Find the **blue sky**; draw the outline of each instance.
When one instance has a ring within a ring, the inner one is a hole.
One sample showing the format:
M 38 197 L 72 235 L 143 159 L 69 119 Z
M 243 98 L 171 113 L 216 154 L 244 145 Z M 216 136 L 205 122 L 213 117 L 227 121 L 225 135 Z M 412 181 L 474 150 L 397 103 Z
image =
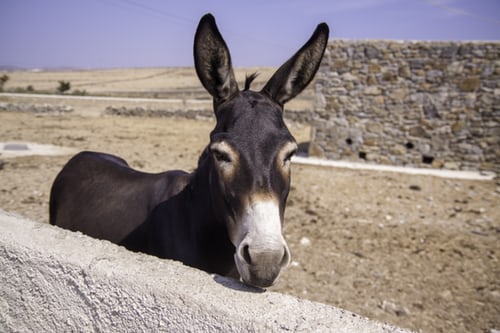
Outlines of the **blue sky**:
M 230 47 L 234 66 L 278 66 L 294 53 L 308 38 L 318 23 L 327 21 L 331 30 L 331 38 L 354 39 L 431 40 L 500 40 L 500 0 L 257 0 L 253 1 L 227 0 L 220 1 L 118 0 L 0 0 L 0 65 L 12 65 L 29 68 L 54 67 L 104 68 L 125 67 L 192 66 L 192 45 L 195 30 L 200 17 L 207 12 L 213 13 L 223 36 Z

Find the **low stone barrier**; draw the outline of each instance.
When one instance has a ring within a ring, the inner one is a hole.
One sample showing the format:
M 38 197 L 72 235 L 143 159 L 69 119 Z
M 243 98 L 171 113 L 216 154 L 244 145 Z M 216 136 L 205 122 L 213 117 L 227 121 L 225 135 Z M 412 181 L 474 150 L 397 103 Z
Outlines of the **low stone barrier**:
M 73 112 L 73 108 L 69 106 L 65 105 L 40 104 L 13 103 L 0 103 L 0 111 L 14 111 L 21 112 L 38 113 L 64 113 Z
M 353 313 L 322 304 L 303 300 L 281 294 L 254 289 L 233 280 L 186 267 L 179 263 L 130 252 L 119 246 L 45 224 L 34 222 L 0 211 L 0 332 L 66 332 L 71 331 L 126 332 L 280 332 L 408 332 L 402 329 L 374 322 Z
M 201 118 L 213 118 L 213 111 L 211 106 L 205 108 L 191 109 L 175 109 L 177 108 L 164 109 L 137 107 L 113 106 L 108 106 L 104 111 L 104 115 L 112 115 L 132 117 L 132 116 L 145 117 L 182 117 L 190 119 Z M 313 119 L 313 112 L 309 110 L 285 110 L 284 115 L 285 119 L 290 121 L 309 124 Z
M 187 109 L 188 110 L 180 109 L 158 109 L 139 107 L 112 106 L 108 106 L 104 111 L 104 115 L 112 115 L 132 117 L 184 117 L 189 119 L 200 118 L 209 118 L 213 117 L 213 111 L 209 109 L 193 109 L 195 110 Z

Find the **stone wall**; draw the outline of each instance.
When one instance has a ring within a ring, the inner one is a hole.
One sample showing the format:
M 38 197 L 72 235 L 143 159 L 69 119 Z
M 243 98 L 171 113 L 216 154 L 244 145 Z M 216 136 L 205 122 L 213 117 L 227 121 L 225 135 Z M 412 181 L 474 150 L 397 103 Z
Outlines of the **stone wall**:
M 73 112 L 73 108 L 69 106 L 65 105 L 41 104 L 36 104 L 18 103 L 20 104 L 12 103 L 0 103 L 0 111 L 12 111 L 34 113 L 38 114 L 55 113 L 60 114 L 64 113 Z
M 212 103 L 210 100 L 210 107 L 195 109 L 165 108 L 147 108 L 136 106 L 137 107 L 111 106 L 106 107 L 103 113 L 105 115 L 113 115 L 131 117 L 137 116 L 142 117 L 182 117 L 190 119 L 201 118 L 213 118 L 214 113 L 212 107 Z M 309 110 L 298 110 L 288 111 L 284 113 L 285 120 L 302 123 L 311 123 L 313 112 Z
M 386 41 L 340 41 L 330 41 L 316 81 L 316 109 L 313 122 L 313 136 L 310 149 L 312 155 L 334 159 L 366 161 L 384 164 L 469 170 L 491 170 L 500 173 L 500 42 L 408 42 Z

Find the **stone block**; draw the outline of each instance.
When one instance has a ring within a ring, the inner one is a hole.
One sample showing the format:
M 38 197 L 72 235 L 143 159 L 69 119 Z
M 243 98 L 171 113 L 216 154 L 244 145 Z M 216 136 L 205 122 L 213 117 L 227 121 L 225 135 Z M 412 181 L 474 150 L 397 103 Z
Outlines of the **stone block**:
M 466 127 L 466 126 L 465 122 L 461 121 L 457 121 L 451 125 L 451 130 L 453 133 L 457 133 L 465 129 Z
M 459 170 L 460 168 L 460 163 L 453 161 L 447 161 L 443 163 L 443 168 L 451 170 Z
M 378 84 L 377 79 L 374 75 L 369 75 L 366 79 L 367 86 L 368 85 L 372 86 Z
M 378 49 L 372 46 L 367 46 L 364 51 L 365 54 L 368 59 L 372 59 L 377 58 L 379 57 L 380 53 Z
M 400 66 L 398 70 L 398 75 L 403 78 L 408 79 L 409 79 L 412 77 L 412 73 L 409 66 L 407 64 L 403 64 L 405 65 Z
M 403 88 L 397 88 L 399 89 L 395 89 L 390 93 L 390 97 L 401 102 L 408 96 L 408 90 Z
M 421 138 L 430 138 L 430 136 L 429 134 L 423 127 L 419 126 L 415 126 L 409 129 L 409 135 L 414 137 Z
M 323 148 L 317 143 L 315 142 L 311 142 L 308 149 L 308 156 L 312 157 L 321 158 L 325 158 L 325 152 Z
M 376 74 L 381 72 L 381 66 L 379 64 L 375 63 L 370 63 L 368 67 L 369 73 Z
M 366 127 L 367 132 L 372 133 L 381 133 L 383 130 L 383 126 L 381 123 L 375 122 L 371 122 L 367 124 Z
M 389 148 L 389 150 L 392 155 L 399 156 L 406 155 L 407 151 L 407 148 L 404 146 L 400 145 L 396 145 L 394 146 Z
M 381 90 L 378 86 L 369 86 L 364 89 L 364 94 L 367 95 L 380 95 L 382 91 Z
M 460 83 L 460 90 L 466 92 L 474 92 L 478 89 L 480 85 L 480 81 L 478 77 L 468 77 L 470 78 L 463 79 Z

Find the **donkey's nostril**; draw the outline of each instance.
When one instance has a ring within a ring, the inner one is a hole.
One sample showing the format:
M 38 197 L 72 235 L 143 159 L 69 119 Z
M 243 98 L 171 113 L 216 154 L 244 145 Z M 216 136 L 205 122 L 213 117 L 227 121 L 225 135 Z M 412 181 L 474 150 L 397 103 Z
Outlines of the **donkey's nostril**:
M 242 256 L 246 262 L 250 265 L 252 264 L 252 262 L 249 250 L 249 245 L 244 245 L 242 249 Z
M 288 265 L 290 261 L 290 254 L 288 249 L 285 245 L 284 249 L 284 253 L 282 259 L 280 263 L 280 267 L 284 267 L 288 266 Z

